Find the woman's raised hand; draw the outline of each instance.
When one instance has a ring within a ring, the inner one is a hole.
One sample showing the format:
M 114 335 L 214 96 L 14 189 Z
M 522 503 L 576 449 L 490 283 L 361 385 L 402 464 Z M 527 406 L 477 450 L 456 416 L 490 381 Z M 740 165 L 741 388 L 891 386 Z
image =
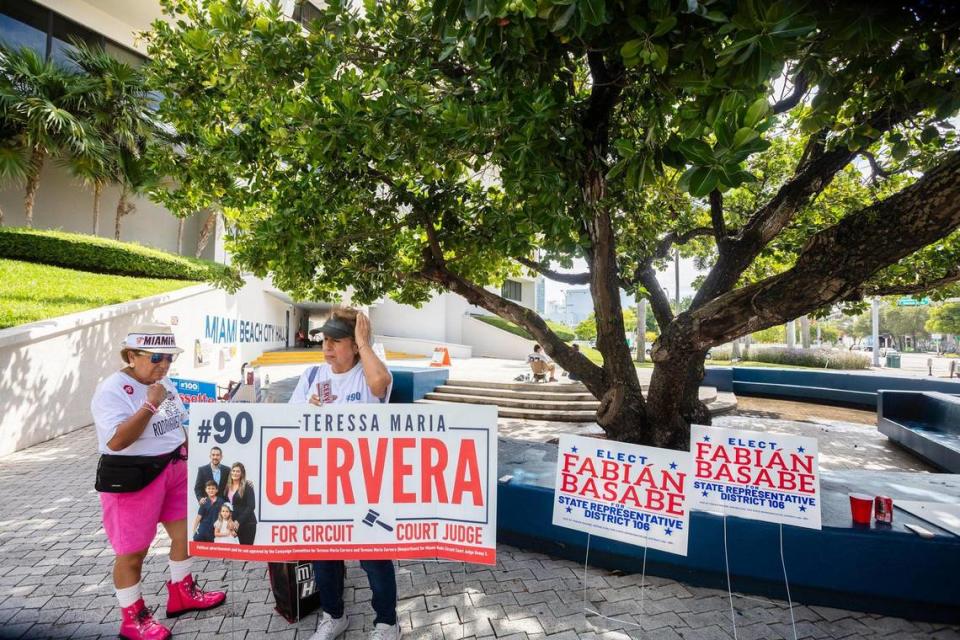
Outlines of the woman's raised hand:
M 355 338 L 358 348 L 362 348 L 365 346 L 369 346 L 372 338 L 371 333 L 371 327 L 369 319 L 363 312 L 358 312 L 356 319 Z
M 166 399 L 168 391 L 166 387 L 159 383 L 154 383 L 149 386 L 147 390 L 147 400 L 155 406 L 158 406 Z

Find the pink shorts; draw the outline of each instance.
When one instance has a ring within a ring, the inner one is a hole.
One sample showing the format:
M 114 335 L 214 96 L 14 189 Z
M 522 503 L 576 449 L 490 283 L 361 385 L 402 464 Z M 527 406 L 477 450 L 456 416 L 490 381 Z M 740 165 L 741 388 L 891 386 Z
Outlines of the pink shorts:
M 187 519 L 187 465 L 185 461 L 175 459 L 169 463 L 163 472 L 146 487 L 137 492 L 125 493 L 99 493 L 103 514 L 103 523 L 106 534 L 116 554 L 121 555 L 144 550 L 151 545 L 156 535 L 158 524 Z

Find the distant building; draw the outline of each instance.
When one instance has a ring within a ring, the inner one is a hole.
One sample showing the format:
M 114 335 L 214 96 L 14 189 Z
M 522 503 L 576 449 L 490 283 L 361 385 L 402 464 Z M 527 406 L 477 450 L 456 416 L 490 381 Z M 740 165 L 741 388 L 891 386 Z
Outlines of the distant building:
M 573 327 L 589 317 L 594 310 L 592 297 L 589 288 L 577 288 L 564 290 L 564 316 L 563 323 L 569 326 Z
M 536 311 L 542 316 L 544 315 L 546 306 L 546 291 L 545 280 L 542 276 L 537 278 L 535 283 L 536 305 Z

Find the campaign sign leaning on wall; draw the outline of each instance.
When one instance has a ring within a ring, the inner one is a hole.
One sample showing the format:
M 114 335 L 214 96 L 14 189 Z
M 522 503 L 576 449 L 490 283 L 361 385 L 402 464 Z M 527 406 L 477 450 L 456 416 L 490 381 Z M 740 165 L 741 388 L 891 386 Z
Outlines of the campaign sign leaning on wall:
M 820 492 L 817 440 L 813 438 L 766 432 L 756 432 L 698 425 L 691 425 L 691 450 L 694 468 L 691 480 L 691 507 L 699 510 L 719 512 L 739 517 L 816 529 L 821 529 Z
M 584 437 L 564 435 L 559 440 L 553 524 L 620 541 L 682 555 L 687 553 L 689 510 L 686 504 L 685 489 L 689 479 L 690 453 Z
M 191 407 L 189 462 L 192 487 L 215 445 L 222 450 L 222 464 L 231 467 L 240 462 L 247 480 L 245 496 L 216 496 L 230 502 L 232 508 L 201 506 L 193 494 L 189 499 L 190 553 L 199 556 L 268 561 L 303 559 L 392 559 L 439 558 L 493 565 L 496 561 L 497 412 L 494 406 L 388 405 L 357 404 L 325 406 L 274 404 L 196 404 Z

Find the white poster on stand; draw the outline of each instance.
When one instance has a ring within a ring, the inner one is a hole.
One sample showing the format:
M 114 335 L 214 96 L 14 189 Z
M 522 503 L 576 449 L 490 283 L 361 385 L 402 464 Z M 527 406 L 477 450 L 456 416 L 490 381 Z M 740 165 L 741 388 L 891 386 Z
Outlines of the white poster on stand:
M 689 510 L 686 501 L 686 490 L 690 477 L 690 453 L 577 436 L 560 436 L 552 523 L 594 535 L 685 556 L 687 552 Z
M 813 438 L 777 433 L 748 431 L 699 425 L 691 425 L 691 452 L 693 460 L 693 473 L 690 490 L 690 506 L 694 509 L 750 519 L 816 529 L 821 529 L 821 505 L 817 440 Z

